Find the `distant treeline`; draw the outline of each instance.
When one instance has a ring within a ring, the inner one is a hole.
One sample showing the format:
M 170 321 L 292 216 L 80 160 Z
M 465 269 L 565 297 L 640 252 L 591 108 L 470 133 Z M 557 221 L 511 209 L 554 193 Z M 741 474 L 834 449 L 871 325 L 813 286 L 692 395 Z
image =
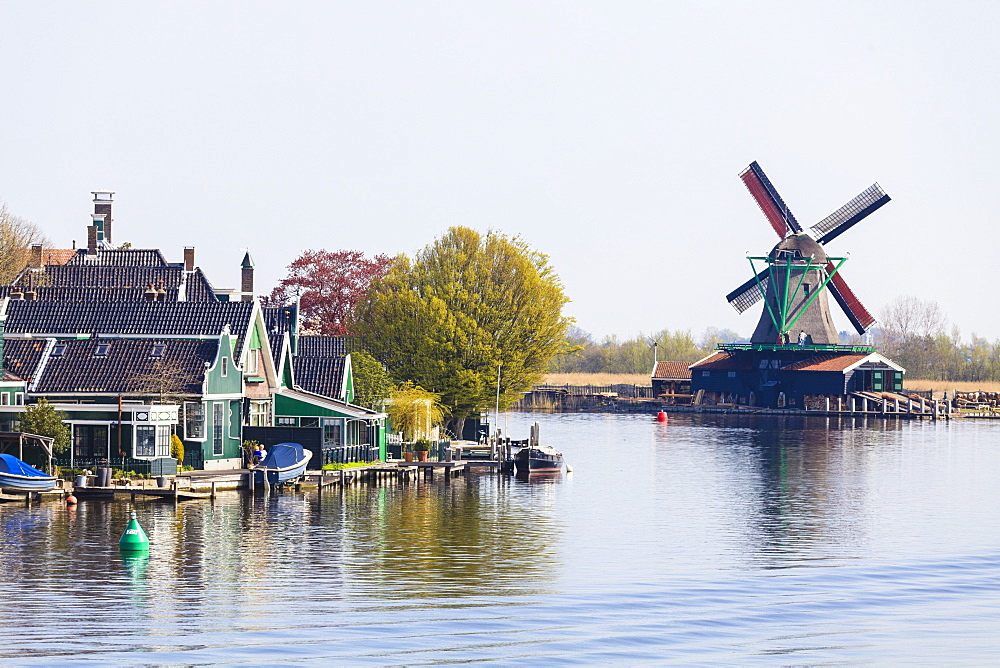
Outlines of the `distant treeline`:
M 907 377 L 917 379 L 956 381 L 1000 381 L 1000 341 L 990 342 L 973 334 L 968 341 L 963 340 L 959 328 L 949 323 L 941 307 L 935 302 L 921 300 L 915 297 L 900 297 L 888 305 L 879 315 L 879 326 L 873 331 L 872 342 L 878 350 L 905 368 Z
M 878 313 L 878 325 L 870 331 L 866 342 L 852 333 L 840 332 L 841 344 L 871 343 L 876 350 L 904 367 L 908 378 L 945 381 L 1000 382 L 1000 340 L 992 342 L 973 334 L 969 340 L 963 340 L 959 327 L 950 324 L 939 304 L 912 297 L 898 297 Z M 746 340 L 734 331 L 709 328 L 697 339 L 689 330 L 664 330 L 651 334 L 640 334 L 626 341 L 612 335 L 596 342 L 584 329 L 572 328 L 569 334 L 567 351 L 552 359 L 550 373 L 601 373 L 648 374 L 652 370 L 655 342 L 657 359 L 684 362 L 694 362 L 710 353 L 720 343 L 740 342 Z
M 694 362 L 708 354 L 720 343 L 728 343 L 741 340 L 740 335 L 733 331 L 708 328 L 697 340 L 689 330 L 672 330 L 666 329 L 650 334 L 640 334 L 629 340 L 619 340 L 617 336 L 609 336 L 598 342 L 587 332 L 578 328 L 572 328 L 569 333 L 567 351 L 555 357 L 550 366 L 550 373 L 601 373 L 646 374 L 652 372 L 655 346 L 656 359 L 686 362 Z

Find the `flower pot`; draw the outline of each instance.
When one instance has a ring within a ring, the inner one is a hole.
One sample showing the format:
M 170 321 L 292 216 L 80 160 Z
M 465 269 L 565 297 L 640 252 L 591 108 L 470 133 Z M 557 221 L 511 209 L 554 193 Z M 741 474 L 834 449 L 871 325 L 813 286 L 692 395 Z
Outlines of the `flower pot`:
M 422 450 L 417 452 L 418 457 L 418 461 L 422 462 L 426 462 L 428 459 L 429 452 L 425 450 Z
M 412 462 L 414 458 L 414 453 L 412 452 L 404 452 L 403 455 L 405 461 L 408 462 Z

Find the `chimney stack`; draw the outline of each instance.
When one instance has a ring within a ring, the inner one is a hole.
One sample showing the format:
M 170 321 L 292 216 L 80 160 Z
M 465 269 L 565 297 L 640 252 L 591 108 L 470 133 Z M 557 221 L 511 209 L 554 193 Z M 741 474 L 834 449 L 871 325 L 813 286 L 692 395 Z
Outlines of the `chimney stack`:
M 241 264 L 242 271 L 241 274 L 241 283 L 242 301 L 252 301 L 254 297 L 254 263 L 248 251 L 245 256 Z
M 143 292 L 143 296 L 145 301 L 157 301 L 157 292 L 155 288 L 153 283 L 150 283 L 148 288 Z
M 92 225 L 87 227 L 88 237 L 88 244 L 87 255 L 97 255 L 98 233 L 98 229 L 96 225 Z
M 31 245 L 31 267 L 35 269 L 41 269 L 43 260 L 42 245 L 38 244 Z
M 102 234 L 100 240 L 104 240 L 109 247 L 112 243 L 112 207 L 114 192 L 110 191 L 92 191 L 93 196 L 95 223 L 96 225 L 96 216 L 102 216 L 103 222 L 101 229 Z
M 195 247 L 184 247 L 184 269 L 189 272 L 193 271 L 195 267 Z

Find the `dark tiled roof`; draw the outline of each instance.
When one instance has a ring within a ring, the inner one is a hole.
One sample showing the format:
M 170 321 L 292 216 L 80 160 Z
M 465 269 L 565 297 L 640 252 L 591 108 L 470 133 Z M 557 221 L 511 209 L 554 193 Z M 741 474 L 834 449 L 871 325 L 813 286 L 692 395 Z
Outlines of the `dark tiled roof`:
M 152 396 L 164 391 L 168 394 L 201 394 L 206 364 L 215 360 L 219 340 L 98 339 L 59 341 L 58 346 L 66 346 L 61 356 L 51 355 L 45 366 L 35 392 L 52 394 L 78 392 L 146 394 Z M 98 346 L 107 346 L 106 354 L 98 355 Z M 160 357 L 154 357 L 154 347 L 161 347 Z
M 296 325 L 295 306 L 281 305 L 283 306 L 268 306 L 262 307 L 262 312 L 267 330 L 269 335 L 285 333 L 294 334 Z
M 304 357 L 298 356 L 293 358 L 293 368 L 296 385 L 309 392 L 336 399 L 343 399 L 342 392 L 346 357 Z
M 282 360 L 281 357 L 284 336 L 280 334 L 269 334 L 268 340 L 276 372 L 280 370 Z
M 88 255 L 87 248 L 79 249 L 75 256 L 65 264 L 76 266 L 107 266 L 130 267 L 160 267 L 169 266 L 159 249 L 98 250 L 95 255 Z
M 5 369 L 4 369 L 2 373 L 2 380 L 10 382 L 11 381 L 23 381 L 20 377 L 13 373 Z
M 833 354 L 827 354 L 814 357 L 785 366 L 782 370 L 789 371 L 843 371 L 870 356 L 866 354 L 845 354 L 841 355 Z
M 218 301 L 211 284 L 201 269 L 196 267 L 191 275 L 187 278 L 186 287 L 186 301 Z
M 110 287 L 42 286 L 35 288 L 38 301 L 140 301 L 144 299 L 145 288 L 139 287 Z M 176 301 L 178 292 L 177 288 L 166 288 L 166 301 Z M 8 296 L 14 291 L 12 286 L 0 286 L 0 297 Z M 23 291 L 25 287 L 17 289 Z
M 236 353 L 238 359 L 243 342 L 243 336 L 249 327 L 254 302 L 107 302 L 13 301 L 7 307 L 6 333 L 63 336 L 87 334 L 178 337 L 199 336 L 218 336 L 227 323 L 239 341 Z
M 39 362 L 48 343 L 47 339 L 5 339 L 3 349 L 3 362 L 5 370 L 9 370 L 24 380 L 32 380 Z
M 665 361 L 658 361 L 652 377 L 654 379 L 691 379 L 690 363 L 685 362 Z
M 217 301 L 211 286 L 199 268 L 186 277 L 181 266 L 98 266 L 55 265 L 46 267 L 44 273 L 36 274 L 22 273 L 13 283 L 23 287 L 29 285 L 29 276 L 38 287 L 39 299 L 73 299 L 86 300 L 93 299 L 103 301 L 121 299 L 143 299 L 143 293 L 150 285 L 161 286 L 167 291 L 166 301 L 176 301 L 179 297 L 179 287 L 185 283 L 185 301 Z M 111 292 L 103 293 L 93 290 L 87 293 L 60 293 L 50 288 L 94 289 L 129 290 L 125 292 Z
M 302 357 L 336 357 L 348 354 L 349 342 L 348 337 L 325 335 L 304 335 L 299 337 L 297 356 Z

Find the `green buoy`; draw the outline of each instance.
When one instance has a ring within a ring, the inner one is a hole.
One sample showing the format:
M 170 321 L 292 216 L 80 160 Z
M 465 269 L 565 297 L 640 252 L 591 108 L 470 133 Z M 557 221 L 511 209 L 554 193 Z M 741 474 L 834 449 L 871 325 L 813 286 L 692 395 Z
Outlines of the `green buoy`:
M 121 551 L 130 553 L 141 552 L 148 552 L 149 548 L 149 540 L 146 534 L 138 522 L 135 511 L 131 511 L 131 520 L 124 531 L 119 541 L 119 546 Z

